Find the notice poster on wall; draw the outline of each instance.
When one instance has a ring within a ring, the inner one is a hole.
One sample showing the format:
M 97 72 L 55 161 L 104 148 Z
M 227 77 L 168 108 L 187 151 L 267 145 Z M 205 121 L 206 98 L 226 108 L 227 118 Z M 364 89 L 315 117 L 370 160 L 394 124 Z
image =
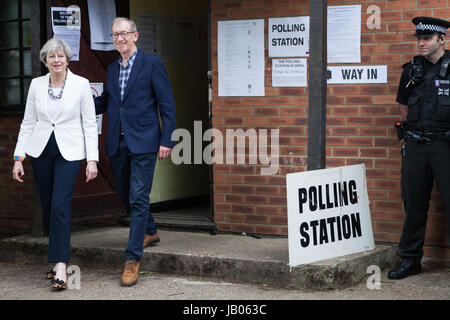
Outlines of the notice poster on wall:
M 70 61 L 79 61 L 80 40 L 81 30 L 81 23 L 80 8 L 77 6 L 72 6 L 68 7 L 51 7 L 51 14 L 52 28 L 55 38 L 61 39 L 67 42 L 67 43 L 71 49 L 73 55 Z
M 328 63 L 361 63 L 361 57 L 360 49 L 361 45 L 361 5 L 348 5 L 344 6 L 329 6 L 327 13 L 327 49 Z
M 307 87 L 307 63 L 306 59 L 272 59 L 272 87 Z
M 372 229 L 366 181 L 365 164 L 357 165 L 287 174 L 288 229 L 289 259 L 289 266 L 295 266 L 312 263 L 317 261 L 370 250 L 375 248 Z
M 269 18 L 268 27 L 268 39 L 269 57 L 300 57 L 309 56 L 309 16 L 300 16 L 298 17 L 274 18 Z
M 265 66 L 264 51 L 264 19 L 257 19 L 255 20 L 245 20 L 223 21 L 218 21 L 218 58 L 219 96 L 265 96 L 264 71 Z

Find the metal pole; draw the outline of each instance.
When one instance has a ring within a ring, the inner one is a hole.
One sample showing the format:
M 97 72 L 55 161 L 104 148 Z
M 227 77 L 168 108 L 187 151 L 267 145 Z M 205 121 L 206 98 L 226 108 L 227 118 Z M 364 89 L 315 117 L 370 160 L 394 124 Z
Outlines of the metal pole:
M 309 98 L 308 121 L 308 170 L 325 169 L 326 147 L 326 107 L 327 85 L 326 71 L 327 69 L 327 0 L 310 0 L 310 10 L 309 69 Z

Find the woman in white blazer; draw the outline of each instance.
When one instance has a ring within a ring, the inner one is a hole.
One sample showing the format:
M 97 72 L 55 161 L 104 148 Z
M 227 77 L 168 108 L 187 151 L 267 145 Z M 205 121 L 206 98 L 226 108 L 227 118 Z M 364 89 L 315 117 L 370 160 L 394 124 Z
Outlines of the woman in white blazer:
M 71 202 L 76 181 L 82 160 L 87 158 L 86 182 L 96 178 L 97 174 L 98 150 L 98 137 L 94 102 L 88 80 L 72 73 L 68 68 L 68 62 L 72 56 L 70 48 L 65 41 L 52 38 L 41 49 L 40 56 L 41 60 L 49 70 L 48 74 L 32 80 L 28 93 L 24 116 L 20 129 L 14 155 L 13 179 L 22 183 L 24 174 L 22 162 L 28 154 L 30 158 L 33 170 L 39 189 L 43 209 L 44 217 L 49 234 L 48 262 L 56 264 L 47 274 L 47 278 L 52 279 L 52 287 L 58 289 L 66 289 L 66 270 L 70 255 L 70 218 Z

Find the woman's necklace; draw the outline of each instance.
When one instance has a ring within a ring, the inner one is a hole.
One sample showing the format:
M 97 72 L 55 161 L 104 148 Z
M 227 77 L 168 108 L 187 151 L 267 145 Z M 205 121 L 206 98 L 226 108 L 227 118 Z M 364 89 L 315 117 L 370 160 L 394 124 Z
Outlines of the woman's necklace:
M 54 95 L 51 84 L 51 76 L 49 76 L 49 87 L 48 92 L 50 96 L 51 99 L 56 100 L 61 99 L 63 94 L 63 91 L 64 89 L 67 76 L 67 71 L 65 77 L 64 81 L 63 86 L 61 89 L 60 93 L 56 96 Z

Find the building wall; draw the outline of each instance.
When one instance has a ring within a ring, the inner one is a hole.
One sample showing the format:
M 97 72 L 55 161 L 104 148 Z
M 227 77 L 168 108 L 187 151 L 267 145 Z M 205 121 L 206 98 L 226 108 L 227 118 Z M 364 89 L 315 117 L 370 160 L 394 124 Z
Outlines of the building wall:
M 213 89 L 213 126 L 223 131 L 228 128 L 236 129 L 261 128 L 280 128 L 280 173 L 272 176 L 260 176 L 258 165 L 214 165 L 214 202 L 215 220 L 220 231 L 252 233 L 287 236 L 287 217 L 285 177 L 287 173 L 306 170 L 307 158 L 308 88 L 282 88 L 272 87 L 271 78 L 272 59 L 267 56 L 267 33 L 268 17 L 309 16 L 309 0 L 247 0 L 237 1 L 211 0 L 211 9 Z M 395 99 L 403 63 L 408 62 L 411 57 L 417 54 L 412 17 L 424 15 L 450 19 L 450 11 L 446 0 L 359 1 L 329 0 L 328 5 L 362 4 L 361 65 L 388 65 L 388 84 L 328 85 L 327 110 L 326 167 L 332 167 L 365 163 L 373 229 L 375 241 L 381 242 L 398 243 L 401 235 L 404 216 L 400 187 L 400 170 L 401 166 L 400 145 L 392 125 L 401 118 Z M 217 20 L 265 19 L 265 97 L 218 97 L 217 29 Z M 428 220 L 425 250 L 425 257 L 433 259 L 433 263 L 448 264 L 450 257 L 447 245 L 447 225 L 442 203 L 435 187 Z M 369 5 L 378 5 L 381 10 L 381 29 L 369 30 L 365 23 L 369 16 L 366 12 Z
M 31 214 L 32 210 L 32 188 L 33 180 L 31 165 L 29 161 L 24 162 L 24 166 L 25 176 L 23 185 L 12 180 L 13 152 L 16 144 L 18 131 L 21 121 L 18 117 L 0 117 L 0 234 L 13 234 L 30 232 L 32 220 Z

